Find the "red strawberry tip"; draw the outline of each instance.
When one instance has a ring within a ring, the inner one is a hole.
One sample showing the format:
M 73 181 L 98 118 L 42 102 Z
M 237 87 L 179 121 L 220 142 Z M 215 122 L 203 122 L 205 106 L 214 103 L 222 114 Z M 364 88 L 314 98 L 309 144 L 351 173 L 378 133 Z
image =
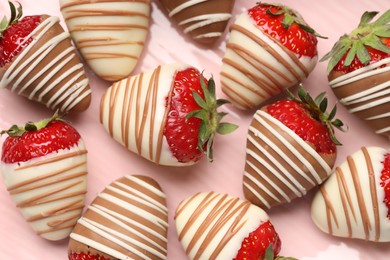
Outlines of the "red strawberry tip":
M 343 122 L 339 119 L 335 118 L 337 111 L 337 105 L 334 106 L 330 113 L 327 112 L 327 108 L 328 102 L 327 98 L 325 96 L 326 92 L 320 93 L 314 100 L 310 95 L 303 87 L 301 83 L 298 88 L 298 97 L 294 96 L 287 88 L 286 91 L 288 97 L 292 100 L 301 104 L 310 114 L 314 119 L 318 120 L 327 127 L 330 136 L 332 140 L 335 145 L 342 145 L 340 141 L 336 137 L 334 133 L 334 127 L 341 131 L 345 133 L 348 129 L 348 126 L 345 126 Z
M 7 1 L 9 2 L 10 12 L 11 14 L 9 20 L 4 16 L 1 21 L 0 24 L 0 38 L 1 38 L 4 31 L 8 29 L 7 28 L 16 23 L 17 23 L 22 16 L 23 14 L 22 7 L 18 2 L 18 7 L 16 7 L 11 1 Z
M 213 154 L 212 147 L 215 135 L 217 134 L 225 135 L 230 133 L 236 130 L 238 126 L 234 124 L 223 122 L 221 122 L 222 118 L 228 113 L 222 112 L 218 112 L 217 108 L 229 102 L 229 101 L 222 99 L 217 99 L 215 91 L 215 83 L 212 76 L 209 80 L 207 84 L 206 83 L 202 72 L 200 75 L 200 82 L 204 98 L 195 91 L 192 92 L 195 101 L 202 109 L 192 111 L 187 114 L 186 119 L 187 120 L 192 117 L 198 118 L 202 120 L 199 131 L 198 138 L 198 148 L 201 152 L 205 154 L 209 162 L 213 162 Z
M 60 116 L 56 111 L 55 113 L 52 117 L 43 119 L 37 122 L 34 122 L 30 121 L 26 122 L 24 126 L 13 125 L 7 130 L 1 130 L 0 135 L 7 134 L 11 137 L 16 137 L 21 136 L 26 132 L 34 132 L 46 127 L 47 125 L 53 121 L 58 120 L 62 120 Z
M 266 13 L 270 15 L 277 16 L 285 14 L 282 22 L 282 26 L 286 29 L 287 29 L 294 23 L 295 23 L 304 30 L 310 33 L 319 38 L 326 39 L 328 38 L 317 33 L 313 28 L 308 25 L 307 24 L 299 13 L 292 9 L 288 7 L 281 4 L 269 3 L 265 3 L 259 2 L 256 4 L 260 5 L 272 7 L 276 7 L 279 11 L 274 11 L 269 8 L 267 9 Z
M 368 65 L 372 59 L 372 57 L 369 53 L 368 48 L 370 48 L 390 55 L 390 47 L 385 44 L 382 40 L 390 37 L 388 30 L 388 24 L 390 21 L 390 10 L 388 10 L 380 16 L 377 20 L 371 22 L 375 16 L 379 13 L 375 11 L 371 12 L 365 11 L 361 17 L 358 27 L 353 30 L 350 34 L 346 34 L 340 37 L 338 41 L 334 45 L 331 50 L 321 58 L 320 62 L 329 60 L 327 68 L 328 75 L 344 58 L 343 67 L 348 68 L 356 58 L 364 66 Z

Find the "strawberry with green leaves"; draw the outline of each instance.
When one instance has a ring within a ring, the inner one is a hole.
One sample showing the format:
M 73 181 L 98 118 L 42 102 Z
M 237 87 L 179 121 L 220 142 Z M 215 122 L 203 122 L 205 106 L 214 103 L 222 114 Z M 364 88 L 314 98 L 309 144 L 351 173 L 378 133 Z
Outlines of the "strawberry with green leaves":
M 389 118 L 390 114 L 390 73 L 388 67 L 390 63 L 390 9 L 374 20 L 379 12 L 365 12 L 362 16 L 359 25 L 351 32 L 340 37 L 329 53 L 324 56 L 321 61 L 329 60 L 327 68 L 329 83 L 336 96 L 340 101 L 349 111 L 366 122 L 376 133 L 389 137 L 390 135 L 390 122 Z
M 327 110 L 328 101 L 323 92 L 314 99 L 301 86 L 298 90 L 298 98 L 289 92 L 289 99 L 282 99 L 266 106 L 256 112 L 249 128 L 247 139 L 246 161 L 243 182 L 244 193 L 246 198 L 253 203 L 263 208 L 269 208 L 291 201 L 296 198 L 304 196 L 308 191 L 323 182 L 330 174 L 335 162 L 337 153 L 336 145 L 341 145 L 335 136 L 334 128 L 344 130 L 342 121 L 335 118 L 336 112 L 336 105 L 329 114 Z
M 240 260 L 279 259 L 292 260 L 295 258 L 285 258 L 278 255 L 281 250 L 281 240 L 272 223 L 269 217 L 265 211 L 249 202 L 230 195 L 213 192 L 199 192 L 183 200 L 177 207 L 175 217 L 176 230 L 180 241 L 189 259 L 227 259 Z
M 317 63 L 318 58 L 317 43 L 317 37 L 325 38 L 320 35 L 304 21 L 303 17 L 296 11 L 284 5 L 263 3 L 261 2 L 240 15 L 230 27 L 231 32 L 223 62 L 221 73 L 222 90 L 239 109 L 252 109 L 286 89 L 298 84 L 309 75 Z
M 216 134 L 228 134 L 235 130 L 238 126 L 220 121 L 227 114 L 216 109 L 228 101 L 216 99 L 214 79 L 206 80 L 198 70 L 186 64 L 166 64 L 148 72 L 133 76 L 113 84 L 104 94 L 101 100 L 100 113 L 100 119 L 106 129 L 113 138 L 130 150 L 159 165 L 181 166 L 190 165 L 196 163 L 205 155 L 209 161 L 213 161 L 213 154 L 212 147 Z
M 9 0 L 10 12 L 10 17 L 2 17 L 0 24 L 0 88 L 6 88 L 18 94 L 45 105 L 52 110 L 58 110 L 62 112 L 80 112 L 85 110 L 89 107 L 91 100 L 91 91 L 82 65 L 71 42 L 69 34 L 65 32 L 59 23 L 59 18 L 46 15 L 23 16 L 22 5 L 15 5 Z
M 4 183 L 11 195 L 16 205 L 37 234 L 48 240 L 60 240 L 66 238 L 70 233 L 77 220 L 82 214 L 87 186 L 87 168 L 86 155 L 87 151 L 84 143 L 76 129 L 68 123 L 55 116 L 35 123 L 29 121 L 22 127 L 14 125 L 10 129 L 0 132 L 8 135 L 2 145 L 2 149 L 0 167 Z

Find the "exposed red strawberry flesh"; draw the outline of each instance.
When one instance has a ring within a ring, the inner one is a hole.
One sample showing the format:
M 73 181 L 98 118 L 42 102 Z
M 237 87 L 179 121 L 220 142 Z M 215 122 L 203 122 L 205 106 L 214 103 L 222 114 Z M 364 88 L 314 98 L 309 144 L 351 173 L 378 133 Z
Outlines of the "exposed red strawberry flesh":
M 183 163 L 192 161 L 196 162 L 202 157 L 203 153 L 198 148 L 198 135 L 201 122 L 201 119 L 192 117 L 187 120 L 186 119 L 187 114 L 192 111 L 202 109 L 196 102 L 193 97 L 192 91 L 196 91 L 203 99 L 204 97 L 200 83 L 200 72 L 194 68 L 189 68 L 182 71 L 178 71 L 175 76 L 173 89 L 171 95 L 168 115 L 164 131 L 165 136 L 172 153 L 176 157 L 178 161 Z M 167 97 L 167 107 L 169 100 Z
M 14 58 L 27 46 L 31 43 L 32 37 L 27 38 L 30 34 L 41 22 L 41 16 L 27 16 L 23 18 L 17 23 L 12 25 L 7 30 L 3 32 L 3 36 L 0 39 L 0 67 L 2 67 L 6 64 L 13 61 Z
M 319 121 L 313 118 L 305 109 L 301 104 L 295 101 L 289 100 L 280 100 L 266 107 L 267 112 L 272 116 L 277 119 L 293 131 L 304 140 L 314 145 L 315 149 L 318 153 L 328 154 L 332 154 L 336 152 L 336 145 L 332 140 L 330 136 L 328 128 L 323 124 Z
M 318 41 L 315 35 L 304 30 L 296 23 L 292 23 L 290 27 L 287 29 L 283 27 L 282 22 L 285 14 L 277 15 L 268 14 L 267 11 L 269 9 L 274 13 L 280 12 L 281 8 L 279 7 L 267 5 L 259 4 L 254 7 L 248 10 L 249 16 L 253 18 L 257 25 L 262 28 L 264 32 L 280 42 L 287 48 L 298 55 L 298 57 L 304 56 L 313 57 L 317 55 L 317 43 Z
M 346 73 L 348 73 L 377 62 L 390 57 L 390 53 L 386 53 L 368 46 L 366 46 L 366 48 L 371 58 L 369 62 L 370 63 L 364 64 L 362 63 L 357 56 L 355 56 L 352 62 L 349 66 L 344 66 L 345 59 L 348 53 L 347 51 L 344 55 L 334 68 L 334 71 L 338 71 Z M 390 47 L 390 39 L 388 38 L 383 38 L 382 41 L 384 43 L 388 46 Z M 382 67 L 386 66 L 386 64 L 385 63 Z
M 266 221 L 260 225 L 257 229 L 249 234 L 243 241 L 236 257 L 234 260 L 255 260 L 264 259 L 266 250 L 271 243 L 274 251 L 274 255 L 277 256 L 281 249 L 281 241 L 273 226 L 270 221 Z
M 386 154 L 383 163 L 383 168 L 381 174 L 380 180 L 381 180 L 380 184 L 383 189 L 385 194 L 384 201 L 383 201 L 387 207 L 388 208 L 388 212 L 387 216 L 389 220 L 390 218 L 390 154 Z
M 3 144 L 1 160 L 6 163 L 11 163 L 22 162 L 48 154 L 63 149 L 68 149 L 78 143 L 80 136 L 76 129 L 67 123 L 60 120 L 54 120 L 47 125 L 46 127 L 36 131 L 28 132 L 24 132 L 21 136 L 15 137 L 8 136 Z
M 69 253 L 68 256 L 69 260 L 110 260 L 110 258 L 106 258 L 102 256 L 98 255 L 94 255 L 89 253 L 89 251 L 87 254 L 80 252 L 81 253 L 71 252 L 73 253 Z

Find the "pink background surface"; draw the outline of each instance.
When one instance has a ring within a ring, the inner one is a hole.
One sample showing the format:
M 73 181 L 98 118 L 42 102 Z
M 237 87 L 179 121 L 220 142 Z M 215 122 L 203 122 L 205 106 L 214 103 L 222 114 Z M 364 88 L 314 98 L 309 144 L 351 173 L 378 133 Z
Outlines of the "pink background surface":
M 91 106 L 85 113 L 67 118 L 78 129 L 87 145 L 89 176 L 87 204 L 109 183 L 126 174 L 140 174 L 149 175 L 159 182 L 167 196 L 170 223 L 168 259 L 186 259 L 184 252 L 177 238 L 173 218 L 176 207 L 181 200 L 199 191 L 214 191 L 231 194 L 243 198 L 242 187 L 242 177 L 245 160 L 246 135 L 253 111 L 242 112 L 231 106 L 226 106 L 222 109 L 231 114 L 224 119 L 240 125 L 239 129 L 228 137 L 218 136 L 215 143 L 215 161 L 210 165 L 205 159 L 193 167 L 179 168 L 157 166 L 130 152 L 110 138 L 99 121 L 99 102 L 102 94 L 109 84 L 97 78 L 88 72 L 93 93 L 93 100 Z M 390 251 L 390 243 L 376 243 L 332 237 L 322 232 L 312 223 L 310 213 L 310 204 L 313 192 L 310 192 L 306 197 L 273 209 L 268 212 L 282 240 L 282 255 L 294 256 L 302 260 L 346 259 L 350 260 L 389 259 Z M 205 48 L 195 44 L 181 32 L 177 31 L 177 27 L 168 20 L 159 3 L 155 0 L 152 4 L 152 19 L 148 39 L 142 56 L 134 74 L 152 69 L 161 64 L 175 62 L 185 62 L 214 75 L 214 79 L 219 87 L 219 74 L 228 33 L 212 48 Z M 366 10 L 383 12 L 389 8 L 389 2 L 385 0 L 362 1 L 346 0 L 311 1 L 307 0 L 279 0 L 281 2 L 298 10 L 309 24 L 321 34 L 328 37 L 328 40 L 318 39 L 319 56 L 322 57 L 342 34 L 350 32 L 358 24 L 361 14 Z M 0 185 L 0 259 L 67 259 L 67 241 L 50 242 L 36 236 L 14 205 L 4 186 Z M 348 133 L 336 133 L 344 146 L 339 147 L 336 165 L 340 164 L 346 156 L 365 146 L 377 145 L 387 148 L 390 142 L 383 137 L 377 136 L 365 125 L 339 105 L 338 115 L 350 128 Z M 7 90 L 0 90 L 0 129 L 5 129 L 15 123 L 21 124 L 28 120 L 37 120 L 50 116 L 52 112 Z M 319 63 L 309 77 L 303 82 L 306 89 L 315 95 L 326 90 L 332 106 L 336 101 L 327 83 L 325 63 Z M 52 0 L 19 0 L 24 7 L 24 14 L 46 14 L 61 16 L 58 1 Z M 233 19 L 246 8 L 253 6 L 256 1 L 236 0 Z M 0 16 L 8 12 L 8 4 L 6 0 L 0 0 Z M 219 97 L 225 97 L 218 88 Z M 6 138 L 2 136 L 0 143 Z

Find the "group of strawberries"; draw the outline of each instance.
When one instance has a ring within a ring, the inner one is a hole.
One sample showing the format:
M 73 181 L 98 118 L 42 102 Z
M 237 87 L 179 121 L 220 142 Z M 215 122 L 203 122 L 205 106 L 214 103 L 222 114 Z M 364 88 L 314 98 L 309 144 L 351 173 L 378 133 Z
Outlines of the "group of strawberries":
M 213 160 L 212 145 L 216 134 L 227 134 L 233 132 L 238 126 L 220 121 L 226 113 L 216 111 L 218 107 L 230 102 L 242 109 L 258 108 L 270 98 L 290 87 L 298 85 L 314 67 L 312 61 L 317 62 L 317 37 L 322 37 L 306 23 L 296 11 L 282 5 L 259 3 L 243 14 L 243 18 L 231 26 L 231 34 L 244 34 L 253 41 L 261 42 L 259 49 L 251 52 L 270 52 L 267 48 L 279 48 L 286 52 L 292 61 L 283 61 L 276 57 L 267 64 L 239 48 L 235 42 L 228 42 L 227 47 L 235 52 L 233 56 L 224 57 L 224 66 L 232 66 L 222 76 L 222 90 L 230 100 L 216 99 L 216 84 L 212 78 L 206 80 L 196 68 L 180 64 L 159 66 L 154 71 L 124 78 L 113 83 L 102 98 L 100 110 L 101 122 L 113 138 L 141 156 L 158 164 L 179 166 L 194 164 L 206 155 L 209 161 Z M 245 197 L 254 204 L 266 209 L 305 195 L 307 191 L 325 182 L 331 174 L 336 159 L 337 147 L 340 143 L 335 136 L 334 128 L 345 130 L 343 123 L 335 118 L 336 106 L 329 113 L 327 109 L 328 101 L 323 93 L 314 99 L 300 85 L 297 98 L 287 90 L 288 98 L 266 105 L 257 111 L 249 128 L 248 138 L 247 161 L 245 166 L 244 187 Z M 375 77 L 379 70 L 387 67 L 386 59 L 390 58 L 390 12 L 388 11 L 373 21 L 378 12 L 367 12 L 363 14 L 360 24 L 351 34 L 342 36 L 330 52 L 323 57 L 322 62 L 329 59 L 328 72 L 330 84 L 335 86 L 335 94 L 353 112 L 358 111 L 357 115 L 369 120 L 384 119 L 390 112 L 388 102 L 390 92 L 385 80 L 378 83 Z M 2 146 L 1 167 L 3 176 L 9 176 L 8 172 L 54 153 L 64 153 L 79 142 L 80 137 L 75 129 L 57 115 L 52 118 L 36 123 L 29 122 L 23 127 L 14 126 L 1 132 L 9 135 Z M 21 8 L 11 4 L 11 18 L 2 20 L 0 24 L 0 80 L 2 81 L 14 59 L 23 53 L 34 39 L 34 30 L 42 21 L 41 16 L 26 16 L 22 18 Z M 275 259 L 279 253 L 281 246 L 280 239 L 269 220 L 263 222 L 245 238 L 240 249 L 231 259 Z M 390 213 L 390 165 L 389 154 L 385 153 L 379 173 L 375 173 L 375 178 L 380 178 L 378 192 L 383 193 L 384 203 Z M 343 77 L 349 78 L 352 85 L 363 79 L 364 89 L 346 90 L 339 90 Z M 381 107 L 381 115 L 372 115 L 367 112 L 360 113 L 359 101 L 363 102 L 362 107 Z M 270 185 L 269 176 L 263 174 L 285 175 L 285 185 L 279 179 L 265 193 L 264 188 Z M 92 255 L 84 256 L 76 252 L 69 252 L 69 259 L 101 259 Z M 376 122 L 374 128 L 378 133 L 387 135 L 386 122 Z M 284 70 L 293 75 L 292 79 L 279 76 L 277 70 Z M 317 161 L 295 163 L 296 158 L 306 158 L 315 157 Z M 348 95 L 359 96 L 358 90 L 362 92 L 360 99 L 350 104 Z M 316 177 L 310 165 L 322 164 L 324 174 L 314 166 Z M 243 26 L 248 23 L 256 27 L 256 34 Z M 375 68 L 371 75 L 363 76 L 371 67 Z M 179 7 L 184 8 L 187 1 L 181 1 Z M 281 163 L 284 158 L 291 158 L 285 163 Z M 284 68 L 274 69 L 282 63 Z M 276 149 L 285 146 L 287 151 Z M 285 193 L 276 190 L 278 185 Z M 237 64 L 244 59 L 246 64 Z M 258 75 L 253 74 L 255 70 L 260 71 Z M 388 220 L 389 212 L 383 219 Z M 363 75 L 354 80 L 355 75 Z

